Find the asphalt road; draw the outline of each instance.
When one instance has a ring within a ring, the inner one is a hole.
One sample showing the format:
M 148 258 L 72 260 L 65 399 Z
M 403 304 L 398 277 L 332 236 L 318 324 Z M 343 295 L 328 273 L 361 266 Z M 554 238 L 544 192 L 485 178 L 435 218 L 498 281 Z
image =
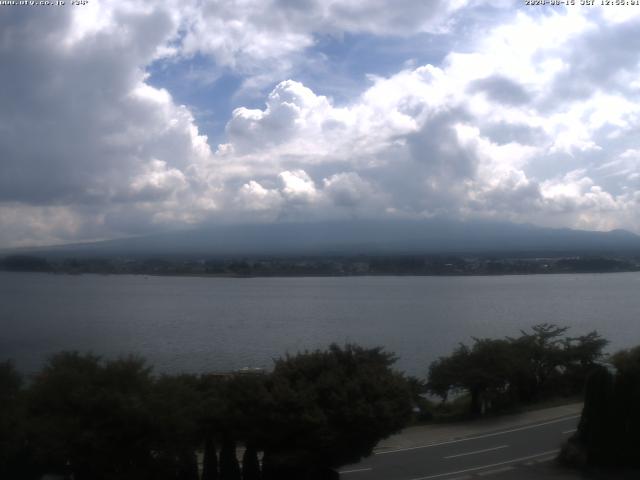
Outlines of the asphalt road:
M 341 479 L 348 480 L 459 480 L 496 474 L 511 470 L 518 466 L 547 461 L 555 457 L 561 445 L 575 430 L 579 416 L 574 415 L 561 418 L 460 439 L 395 450 L 381 451 L 357 464 L 346 467 L 341 470 Z

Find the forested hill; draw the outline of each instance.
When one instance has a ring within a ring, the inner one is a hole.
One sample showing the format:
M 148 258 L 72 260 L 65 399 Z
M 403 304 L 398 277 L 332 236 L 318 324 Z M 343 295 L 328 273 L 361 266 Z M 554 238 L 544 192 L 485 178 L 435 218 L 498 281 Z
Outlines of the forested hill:
M 303 255 L 326 256 L 337 255 L 494 254 L 516 256 L 569 256 L 589 254 L 640 254 L 640 236 L 621 230 L 605 232 L 541 228 L 532 225 L 482 221 L 464 222 L 442 219 L 430 219 L 421 221 L 397 220 L 363 220 L 301 223 L 281 223 L 219 226 L 99 242 L 3 252 L 7 255 L 16 253 L 52 257 L 154 257 L 179 256 L 193 258 L 207 258 L 223 256 L 258 256 L 271 255 L 298 256 Z

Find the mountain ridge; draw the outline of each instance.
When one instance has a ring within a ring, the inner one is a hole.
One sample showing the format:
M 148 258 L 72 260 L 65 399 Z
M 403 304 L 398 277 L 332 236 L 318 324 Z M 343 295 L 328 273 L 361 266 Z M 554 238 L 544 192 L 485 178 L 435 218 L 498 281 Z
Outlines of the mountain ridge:
M 140 257 L 176 256 L 193 257 L 276 255 L 338 255 L 371 254 L 399 255 L 406 254 L 434 254 L 527 253 L 531 255 L 553 253 L 573 253 L 577 254 L 622 252 L 627 253 L 640 253 L 640 236 L 628 231 L 617 229 L 606 232 L 542 227 L 530 224 L 487 221 L 459 221 L 444 219 L 426 219 L 422 220 L 363 220 L 290 223 L 222 225 L 87 243 L 5 250 L 3 254 L 29 253 L 48 256 L 103 257 L 125 256 Z

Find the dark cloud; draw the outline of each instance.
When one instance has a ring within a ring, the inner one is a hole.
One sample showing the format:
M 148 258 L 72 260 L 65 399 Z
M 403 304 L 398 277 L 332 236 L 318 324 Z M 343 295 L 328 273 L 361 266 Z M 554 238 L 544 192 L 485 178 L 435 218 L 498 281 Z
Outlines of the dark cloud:
M 497 123 L 490 123 L 482 126 L 481 133 L 493 142 L 500 144 L 506 144 L 514 142 L 526 145 L 538 145 L 542 142 L 546 141 L 546 133 L 539 127 L 534 127 L 524 124 L 518 124 L 503 122 Z
M 157 115 L 142 101 L 131 98 L 131 93 L 143 77 L 139 66 L 147 62 L 158 44 L 170 33 L 171 23 L 167 14 L 160 11 L 151 14 L 117 15 L 118 34 L 100 33 L 83 39 L 80 43 L 64 47 L 70 26 L 70 8 L 48 9 L 58 11 L 56 16 L 32 11 L 26 16 L 17 8 L 8 14 L 10 18 L 16 10 L 19 21 L 5 33 L 9 40 L 0 45 L 0 83 L 1 123 L 6 126 L 0 129 L 0 200 L 41 204 L 95 201 L 108 197 L 114 188 L 126 182 L 128 177 L 150 158 L 144 156 L 145 143 L 139 134 L 145 129 L 156 129 Z M 174 151 L 177 139 L 173 138 L 163 146 L 173 145 Z
M 460 110 L 441 112 L 424 122 L 420 130 L 407 136 L 407 140 L 413 161 L 418 165 L 420 170 L 427 176 L 444 181 L 461 181 L 474 177 L 477 161 L 472 152 L 460 145 L 454 126 L 456 123 L 468 118 L 467 114 Z
M 511 105 L 522 105 L 530 102 L 531 98 L 522 85 L 511 79 L 499 75 L 495 75 L 483 79 L 477 80 L 471 83 L 468 88 L 471 93 L 483 92 L 492 100 L 501 103 Z

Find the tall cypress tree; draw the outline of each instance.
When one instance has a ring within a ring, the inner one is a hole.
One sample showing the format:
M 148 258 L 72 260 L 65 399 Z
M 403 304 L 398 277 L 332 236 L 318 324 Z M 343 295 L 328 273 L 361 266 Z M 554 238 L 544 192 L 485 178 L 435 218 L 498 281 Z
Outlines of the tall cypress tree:
M 230 437 L 226 437 L 223 441 L 220 456 L 220 480 L 241 480 L 241 476 L 239 464 L 236 455 L 236 442 Z
M 186 448 L 185 450 L 181 452 L 178 458 L 178 476 L 177 474 L 179 480 L 198 480 L 199 477 L 198 472 L 197 458 L 195 452 Z
M 242 476 L 243 480 L 260 480 L 260 467 L 257 454 L 257 450 L 252 444 L 248 444 L 244 453 L 242 463 Z
M 219 480 L 218 469 L 218 461 L 215 442 L 212 436 L 209 435 L 205 441 L 203 464 L 202 480 Z
M 615 444 L 615 452 L 617 456 L 612 458 L 617 464 L 637 467 L 640 466 L 640 443 L 639 439 L 640 423 L 640 346 L 628 350 L 624 350 L 615 354 L 612 359 L 617 371 L 614 390 L 615 394 L 614 404 Z
M 273 467 L 272 456 L 268 451 L 264 451 L 262 461 L 262 467 L 261 472 L 262 480 L 277 480 L 277 476 L 275 471 Z
M 585 385 L 585 400 L 582 414 L 578 429 L 578 435 L 580 439 L 587 447 L 587 458 L 590 463 L 605 463 L 610 454 L 613 433 L 615 426 L 612 418 L 613 390 L 613 376 L 604 368 L 599 368 L 590 374 Z

